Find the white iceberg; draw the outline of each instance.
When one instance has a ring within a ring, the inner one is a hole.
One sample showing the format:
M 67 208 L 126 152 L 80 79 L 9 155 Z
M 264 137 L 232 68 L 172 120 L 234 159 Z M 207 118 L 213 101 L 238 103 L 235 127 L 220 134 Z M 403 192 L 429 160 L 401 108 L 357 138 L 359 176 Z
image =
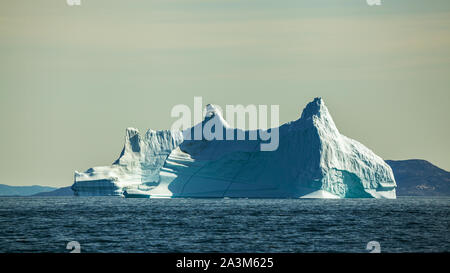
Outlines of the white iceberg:
M 72 187 L 76 195 L 125 195 L 129 197 L 170 198 L 178 197 L 221 198 L 225 197 L 250 198 L 396 198 L 395 190 L 396 184 L 392 170 L 382 159 L 360 143 L 340 134 L 322 99 L 317 98 L 307 105 L 299 119 L 285 124 L 279 127 L 279 145 L 276 151 L 260 151 L 261 140 L 221 140 L 184 140 L 183 137 L 193 133 L 195 126 L 183 132 L 177 131 L 148 131 L 142 138 L 136 129 L 129 128 L 126 133 L 125 146 L 119 158 L 112 166 L 92 168 L 83 173 L 75 172 L 75 182 Z M 214 107 L 209 106 L 204 121 L 196 126 L 204 125 L 209 119 L 217 119 L 216 125 L 220 124 L 225 134 L 227 130 L 241 131 L 229 127 L 220 114 Z

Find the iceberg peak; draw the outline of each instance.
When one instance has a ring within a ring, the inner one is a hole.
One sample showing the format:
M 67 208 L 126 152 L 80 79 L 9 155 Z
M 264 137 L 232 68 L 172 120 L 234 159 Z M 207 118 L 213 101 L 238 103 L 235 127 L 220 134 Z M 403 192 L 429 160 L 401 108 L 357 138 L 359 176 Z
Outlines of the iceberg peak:
M 135 128 L 131 127 L 128 127 L 126 130 L 126 136 L 130 138 L 134 136 L 139 134 L 139 130 Z
M 215 105 L 211 104 L 207 104 L 205 108 L 206 111 L 205 118 L 214 116 L 219 115 L 217 116 L 222 116 L 220 110 Z
M 227 128 L 231 127 L 229 125 L 223 117 L 222 114 L 221 110 L 218 106 L 211 104 L 207 104 L 205 108 L 204 122 L 206 122 L 212 119 L 218 119 L 213 121 L 218 123 L 216 124 L 220 124 L 223 128 Z
M 313 101 L 307 104 L 302 113 L 301 118 L 302 119 L 308 119 L 314 117 L 312 116 L 316 116 L 320 118 L 323 116 L 328 116 L 330 115 L 326 106 L 323 99 L 320 97 L 316 97 Z
M 126 136 L 125 145 L 125 149 L 130 152 L 139 153 L 141 149 L 140 146 L 141 138 L 139 132 L 139 130 L 131 127 L 130 127 L 126 129 Z

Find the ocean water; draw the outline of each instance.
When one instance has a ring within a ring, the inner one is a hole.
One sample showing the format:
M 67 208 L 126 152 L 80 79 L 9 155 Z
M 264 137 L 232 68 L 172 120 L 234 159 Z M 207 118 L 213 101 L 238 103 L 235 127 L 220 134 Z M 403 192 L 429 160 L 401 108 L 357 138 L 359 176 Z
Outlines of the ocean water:
M 289 252 L 367 252 L 366 247 L 369 241 L 378 241 L 382 252 L 450 252 L 449 222 L 450 218 L 450 198 L 400 197 L 396 200 L 356 199 L 334 200 L 260 199 L 126 199 L 118 197 L 13 197 L 0 199 L 0 252 L 70 252 L 65 248 L 70 240 L 79 242 L 82 252 Z

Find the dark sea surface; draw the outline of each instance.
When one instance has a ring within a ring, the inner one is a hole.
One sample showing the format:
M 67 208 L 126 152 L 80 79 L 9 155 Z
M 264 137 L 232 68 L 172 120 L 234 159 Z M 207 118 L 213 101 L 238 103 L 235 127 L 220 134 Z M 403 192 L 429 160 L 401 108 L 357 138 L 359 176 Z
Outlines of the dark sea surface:
M 400 197 L 396 200 L 368 199 L 323 200 L 287 199 L 126 199 L 118 197 L 4 197 L 0 199 L 0 252 L 70 252 L 66 248 L 67 242 L 76 241 L 80 243 L 82 252 L 360 252 L 365 253 L 368 241 L 378 241 L 382 252 L 450 252 L 449 222 L 450 218 L 450 198 Z

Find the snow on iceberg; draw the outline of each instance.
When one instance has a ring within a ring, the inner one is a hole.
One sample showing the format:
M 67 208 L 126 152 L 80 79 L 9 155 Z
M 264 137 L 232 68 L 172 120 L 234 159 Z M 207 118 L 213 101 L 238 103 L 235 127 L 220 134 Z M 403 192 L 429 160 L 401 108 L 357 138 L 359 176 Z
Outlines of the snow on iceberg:
M 210 119 L 215 119 L 215 130 L 222 129 L 224 133 L 244 134 L 248 136 L 251 132 L 229 127 L 219 112 L 213 106 L 208 106 L 204 121 L 185 131 L 148 131 L 142 138 L 136 129 L 127 129 L 124 149 L 119 158 L 112 166 L 92 168 L 83 173 L 75 172 L 75 182 L 72 187 L 76 195 L 124 195 L 130 197 L 168 198 L 179 197 L 197 197 L 288 198 L 396 198 L 396 183 L 391 168 L 377 155 L 360 143 L 340 134 L 322 99 L 316 98 L 306 106 L 300 118 L 274 129 L 279 129 L 279 147 L 274 151 L 261 151 L 260 146 L 264 141 L 258 140 L 249 140 L 249 136 L 242 140 L 186 140 L 186 135 L 192 135 L 197 126 L 204 126 Z

